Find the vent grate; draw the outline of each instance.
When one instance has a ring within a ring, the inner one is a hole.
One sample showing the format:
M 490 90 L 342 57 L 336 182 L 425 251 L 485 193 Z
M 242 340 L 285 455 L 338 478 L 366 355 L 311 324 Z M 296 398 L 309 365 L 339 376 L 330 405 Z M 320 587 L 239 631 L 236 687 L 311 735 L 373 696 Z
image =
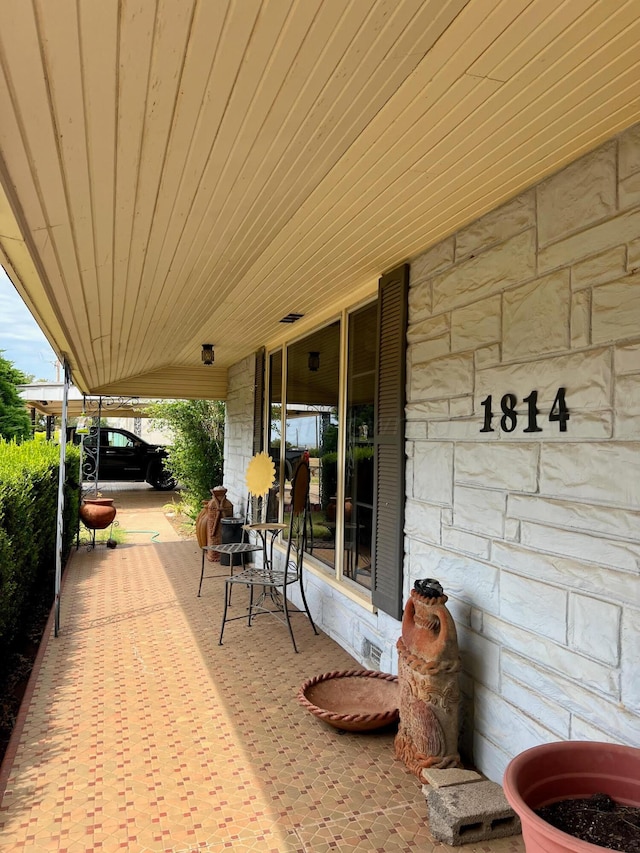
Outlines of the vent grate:
M 290 324 L 295 322 L 302 318 L 305 314 L 295 313 L 291 312 L 279 321 L 281 323 L 288 323 Z
M 372 643 L 369 639 L 365 638 L 362 645 L 362 652 L 363 658 L 369 661 L 375 668 L 379 669 L 382 655 L 382 649 Z

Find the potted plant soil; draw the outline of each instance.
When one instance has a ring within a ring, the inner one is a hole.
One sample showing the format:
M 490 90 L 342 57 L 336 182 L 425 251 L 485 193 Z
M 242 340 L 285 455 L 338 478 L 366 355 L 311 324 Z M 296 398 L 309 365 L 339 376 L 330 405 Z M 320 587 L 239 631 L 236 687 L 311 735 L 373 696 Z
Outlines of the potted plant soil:
M 507 767 L 503 782 L 506 798 L 521 819 L 523 837 L 527 853 L 596 853 L 605 850 L 615 850 L 633 853 L 640 850 L 640 749 L 608 743 L 577 741 L 546 744 L 528 749 L 514 758 Z M 558 825 L 575 832 L 576 824 L 582 837 L 563 831 Z

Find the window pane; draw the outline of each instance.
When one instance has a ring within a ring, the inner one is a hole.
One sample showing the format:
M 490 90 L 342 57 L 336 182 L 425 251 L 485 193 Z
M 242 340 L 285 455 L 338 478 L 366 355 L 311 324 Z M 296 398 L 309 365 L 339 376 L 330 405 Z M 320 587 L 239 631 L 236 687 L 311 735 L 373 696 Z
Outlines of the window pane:
M 345 557 L 344 574 L 363 586 L 371 589 L 371 558 L 373 507 L 375 367 L 376 363 L 377 321 L 377 303 L 351 314 L 349 319 L 346 417 L 347 423 L 345 472 Z
M 279 484 L 279 469 L 281 434 L 282 375 L 282 351 L 278 351 L 270 355 L 269 366 L 269 402 L 268 451 L 276 466 L 276 483 Z M 273 487 L 274 489 L 270 497 L 267 518 L 274 521 L 278 519 L 280 486 Z
M 312 513 L 313 535 L 309 537 L 308 549 L 314 557 L 335 568 L 335 549 L 338 433 L 338 406 L 340 359 L 340 322 L 335 322 L 289 347 L 287 353 L 286 481 L 290 481 L 292 471 L 296 462 L 305 450 L 309 450 L 311 471 L 310 502 Z M 289 497 L 288 484 L 285 488 L 285 506 Z

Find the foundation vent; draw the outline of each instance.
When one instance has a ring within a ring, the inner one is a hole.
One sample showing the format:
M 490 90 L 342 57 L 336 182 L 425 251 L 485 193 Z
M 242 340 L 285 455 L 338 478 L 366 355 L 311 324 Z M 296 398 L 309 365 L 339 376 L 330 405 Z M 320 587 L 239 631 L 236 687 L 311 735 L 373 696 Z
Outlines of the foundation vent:
M 373 668 L 379 669 L 382 655 L 382 649 L 372 643 L 369 639 L 365 638 L 362 645 L 362 655 L 365 660 L 369 661 Z

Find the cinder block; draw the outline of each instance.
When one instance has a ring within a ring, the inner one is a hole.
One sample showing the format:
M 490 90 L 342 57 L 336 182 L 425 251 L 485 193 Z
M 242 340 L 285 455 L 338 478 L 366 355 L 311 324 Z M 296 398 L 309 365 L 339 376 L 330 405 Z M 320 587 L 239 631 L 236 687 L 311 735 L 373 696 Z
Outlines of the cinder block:
M 429 785 L 436 789 L 446 787 L 473 782 L 478 782 L 483 781 L 483 777 L 475 771 L 458 768 L 436 769 L 438 768 L 424 768 L 421 775 L 423 780 L 427 784 L 422 787 L 426 797 L 429 790 Z
M 508 804 L 500 784 L 488 781 L 429 790 L 427 794 L 427 802 L 429 813 L 429 830 L 435 838 L 453 846 L 510 836 L 521 833 L 520 820 Z

